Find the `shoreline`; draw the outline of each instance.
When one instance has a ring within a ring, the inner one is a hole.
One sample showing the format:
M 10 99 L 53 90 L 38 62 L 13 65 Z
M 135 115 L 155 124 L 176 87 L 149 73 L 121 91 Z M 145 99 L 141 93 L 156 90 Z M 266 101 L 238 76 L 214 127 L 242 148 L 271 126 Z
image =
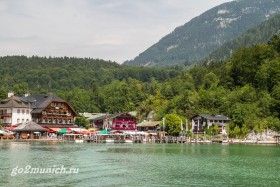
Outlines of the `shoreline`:
M 164 144 L 247 144 L 266 145 L 280 145 L 275 141 L 264 141 L 242 140 L 234 139 L 236 140 L 231 140 L 227 142 L 206 141 L 202 141 L 194 142 L 196 141 L 186 142 L 181 142 L 167 143 L 161 142 L 163 143 L 157 142 L 134 142 L 132 143 L 138 144 L 140 143 L 145 144 L 149 143 Z M 60 139 L 0 139 L 0 142 L 50 142 L 57 143 L 64 142 L 75 143 L 75 141 L 72 141 Z M 87 141 L 85 138 L 84 143 L 98 143 L 105 144 L 107 143 Z M 120 144 L 116 142 L 114 142 L 117 144 Z

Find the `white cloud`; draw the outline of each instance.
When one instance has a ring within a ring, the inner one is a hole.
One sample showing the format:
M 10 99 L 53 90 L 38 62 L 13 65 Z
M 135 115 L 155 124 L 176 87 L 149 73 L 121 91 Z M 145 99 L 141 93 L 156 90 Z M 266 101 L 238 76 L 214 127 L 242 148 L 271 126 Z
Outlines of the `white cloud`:
M 135 1 L 129 0 L 108 0 L 106 1 L 93 0 L 0 0 L 0 21 L 1 25 L 0 34 L 0 56 L 8 55 L 69 56 L 98 58 L 120 62 L 131 59 L 155 43 L 161 38 L 172 31 L 177 27 L 185 23 L 194 17 L 213 7 L 229 0 L 213 0 L 209 1 L 203 0 L 139 0 Z

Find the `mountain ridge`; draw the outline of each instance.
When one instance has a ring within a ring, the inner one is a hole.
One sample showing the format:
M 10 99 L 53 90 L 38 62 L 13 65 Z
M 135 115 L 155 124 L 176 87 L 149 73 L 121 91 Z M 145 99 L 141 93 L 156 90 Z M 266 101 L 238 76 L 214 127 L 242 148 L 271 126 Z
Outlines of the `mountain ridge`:
M 140 54 L 132 60 L 123 63 L 127 65 L 138 66 L 169 66 L 184 65 L 188 66 L 202 59 L 221 46 L 225 43 L 239 36 L 247 30 L 256 26 L 278 12 L 280 12 L 280 0 L 261 0 L 257 1 L 253 0 L 242 0 L 238 1 L 234 1 L 222 4 L 213 8 L 194 18 L 183 25 L 176 28 L 169 34 L 165 36 L 156 43 Z
M 242 47 L 248 47 L 252 45 L 263 43 L 267 43 L 275 34 L 278 35 L 280 34 L 280 13 L 263 22 L 259 25 L 251 29 L 250 29 L 238 37 L 228 42 L 227 42 L 220 47 L 209 55 L 209 56 L 204 59 L 207 61 L 225 61 L 229 60 L 230 57 L 232 52 Z

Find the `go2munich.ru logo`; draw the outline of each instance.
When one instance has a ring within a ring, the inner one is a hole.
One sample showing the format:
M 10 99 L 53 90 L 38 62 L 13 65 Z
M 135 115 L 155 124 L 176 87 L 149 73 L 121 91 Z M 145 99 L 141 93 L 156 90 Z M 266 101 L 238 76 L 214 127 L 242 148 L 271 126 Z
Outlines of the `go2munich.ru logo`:
M 37 167 L 33 167 L 30 165 L 28 165 L 24 167 L 20 167 L 16 166 L 16 167 L 12 169 L 11 174 L 11 176 L 15 176 L 18 174 L 75 174 L 79 173 L 79 168 L 67 168 L 63 166 L 63 165 L 59 167 L 59 166 L 54 165 L 53 167 L 47 167 L 43 168 Z

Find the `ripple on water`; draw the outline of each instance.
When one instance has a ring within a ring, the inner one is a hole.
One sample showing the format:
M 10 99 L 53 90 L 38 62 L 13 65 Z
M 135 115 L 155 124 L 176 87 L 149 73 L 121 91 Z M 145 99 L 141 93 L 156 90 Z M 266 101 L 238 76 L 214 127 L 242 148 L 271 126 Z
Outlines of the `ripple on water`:
M 222 145 L 218 144 L 214 145 L 162 144 L 102 144 L 86 143 L 82 144 L 64 143 L 50 144 L 44 143 L 0 142 L 1 151 L 0 152 L 1 165 L 0 178 L 0 186 L 111 186 L 279 186 L 279 175 L 280 151 L 279 146 L 233 145 Z M 29 164 L 33 167 L 52 167 L 79 168 L 79 174 L 19 174 L 14 177 L 10 176 L 11 172 L 14 167 L 24 167 Z

